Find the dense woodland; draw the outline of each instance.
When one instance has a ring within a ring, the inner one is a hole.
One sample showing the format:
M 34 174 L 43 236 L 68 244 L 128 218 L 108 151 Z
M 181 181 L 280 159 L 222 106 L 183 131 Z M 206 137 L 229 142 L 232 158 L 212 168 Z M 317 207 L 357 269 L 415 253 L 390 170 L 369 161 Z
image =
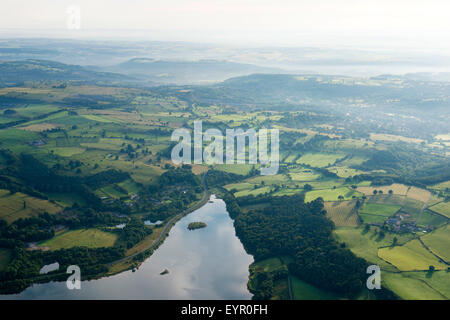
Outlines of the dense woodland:
M 263 210 L 252 210 L 245 214 L 239 213 L 239 206 L 232 196 L 226 197 L 227 209 L 234 218 L 236 231 L 247 251 L 254 255 L 256 261 L 275 256 L 290 256 L 295 259 L 289 266 L 289 271 L 296 275 L 300 278 L 317 286 L 344 294 L 350 298 L 361 291 L 366 277 L 365 272 L 367 261 L 357 257 L 343 245 L 336 242 L 332 236 L 334 225 L 325 215 L 322 198 L 305 204 L 303 195 L 298 195 L 290 197 L 268 198 L 263 200 L 271 204 Z M 258 292 L 257 297 L 271 297 L 266 293 Z

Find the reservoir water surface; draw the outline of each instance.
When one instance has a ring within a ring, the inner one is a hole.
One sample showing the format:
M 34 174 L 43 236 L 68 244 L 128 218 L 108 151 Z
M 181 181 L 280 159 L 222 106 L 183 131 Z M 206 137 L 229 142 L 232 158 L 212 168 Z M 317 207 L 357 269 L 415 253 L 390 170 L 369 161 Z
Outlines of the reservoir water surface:
M 68 290 L 65 282 L 52 282 L 44 284 L 36 284 L 17 295 L 2 295 L 0 299 L 250 299 L 252 295 L 247 288 L 247 284 L 249 273 L 248 268 L 254 258 L 246 253 L 240 240 L 236 237 L 233 222 L 228 215 L 224 201 L 212 195 L 210 201 L 202 207 L 186 216 L 177 222 L 162 245 L 134 272 L 128 271 L 109 277 L 88 281 L 82 281 L 81 290 Z M 194 221 L 202 221 L 208 224 L 206 228 L 191 231 L 187 229 L 188 224 Z M 159 275 L 166 268 L 170 273 L 163 275 Z

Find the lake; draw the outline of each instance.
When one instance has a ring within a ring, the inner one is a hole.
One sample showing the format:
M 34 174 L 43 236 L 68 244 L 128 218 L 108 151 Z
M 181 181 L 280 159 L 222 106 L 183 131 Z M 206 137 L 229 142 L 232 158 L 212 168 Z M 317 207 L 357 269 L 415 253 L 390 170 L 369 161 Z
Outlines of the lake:
M 65 282 L 52 282 L 44 284 L 37 284 L 16 295 L 0 296 L 0 299 L 251 299 L 252 294 L 247 290 L 247 283 L 249 274 L 248 267 L 253 261 L 253 257 L 246 253 L 240 240 L 236 237 L 233 222 L 228 215 L 224 201 L 212 195 L 210 201 L 201 208 L 182 218 L 172 229 L 164 242 L 140 267 L 136 272 L 128 271 L 109 277 L 102 278 L 97 280 L 85 281 L 81 282 L 81 290 L 68 290 Z M 187 229 L 188 224 L 195 221 L 201 221 L 206 223 L 208 227 L 191 231 Z M 164 275 L 159 274 L 166 269 L 170 272 Z

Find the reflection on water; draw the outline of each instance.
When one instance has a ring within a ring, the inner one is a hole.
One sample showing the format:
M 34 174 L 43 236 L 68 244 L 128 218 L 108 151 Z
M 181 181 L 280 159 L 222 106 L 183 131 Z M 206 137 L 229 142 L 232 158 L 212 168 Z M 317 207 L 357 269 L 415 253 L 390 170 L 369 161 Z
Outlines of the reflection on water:
M 136 272 L 129 271 L 110 277 L 89 281 L 82 282 L 81 290 L 67 290 L 65 282 L 56 282 L 34 285 L 18 295 L 0 296 L 0 298 L 41 299 L 250 299 L 251 295 L 247 290 L 248 272 L 248 266 L 253 262 L 253 258 L 246 253 L 240 241 L 235 235 L 233 224 L 226 210 L 225 203 L 213 195 L 209 203 L 180 220 L 171 230 L 169 236 L 154 254 L 144 262 Z M 188 224 L 194 221 L 204 221 L 208 227 L 191 231 L 187 229 Z M 165 269 L 169 270 L 169 274 L 159 275 Z

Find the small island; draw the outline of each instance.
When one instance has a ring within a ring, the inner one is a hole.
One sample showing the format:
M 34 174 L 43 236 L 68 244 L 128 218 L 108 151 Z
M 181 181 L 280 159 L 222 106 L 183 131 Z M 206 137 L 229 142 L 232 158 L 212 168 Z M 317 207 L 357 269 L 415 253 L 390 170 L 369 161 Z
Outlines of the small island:
M 203 222 L 193 222 L 189 223 L 189 224 L 187 228 L 190 230 L 194 230 L 197 229 L 204 228 L 208 225 L 207 224 Z
M 169 270 L 168 269 L 164 269 L 161 273 L 160 271 L 160 275 L 164 275 L 169 273 Z

